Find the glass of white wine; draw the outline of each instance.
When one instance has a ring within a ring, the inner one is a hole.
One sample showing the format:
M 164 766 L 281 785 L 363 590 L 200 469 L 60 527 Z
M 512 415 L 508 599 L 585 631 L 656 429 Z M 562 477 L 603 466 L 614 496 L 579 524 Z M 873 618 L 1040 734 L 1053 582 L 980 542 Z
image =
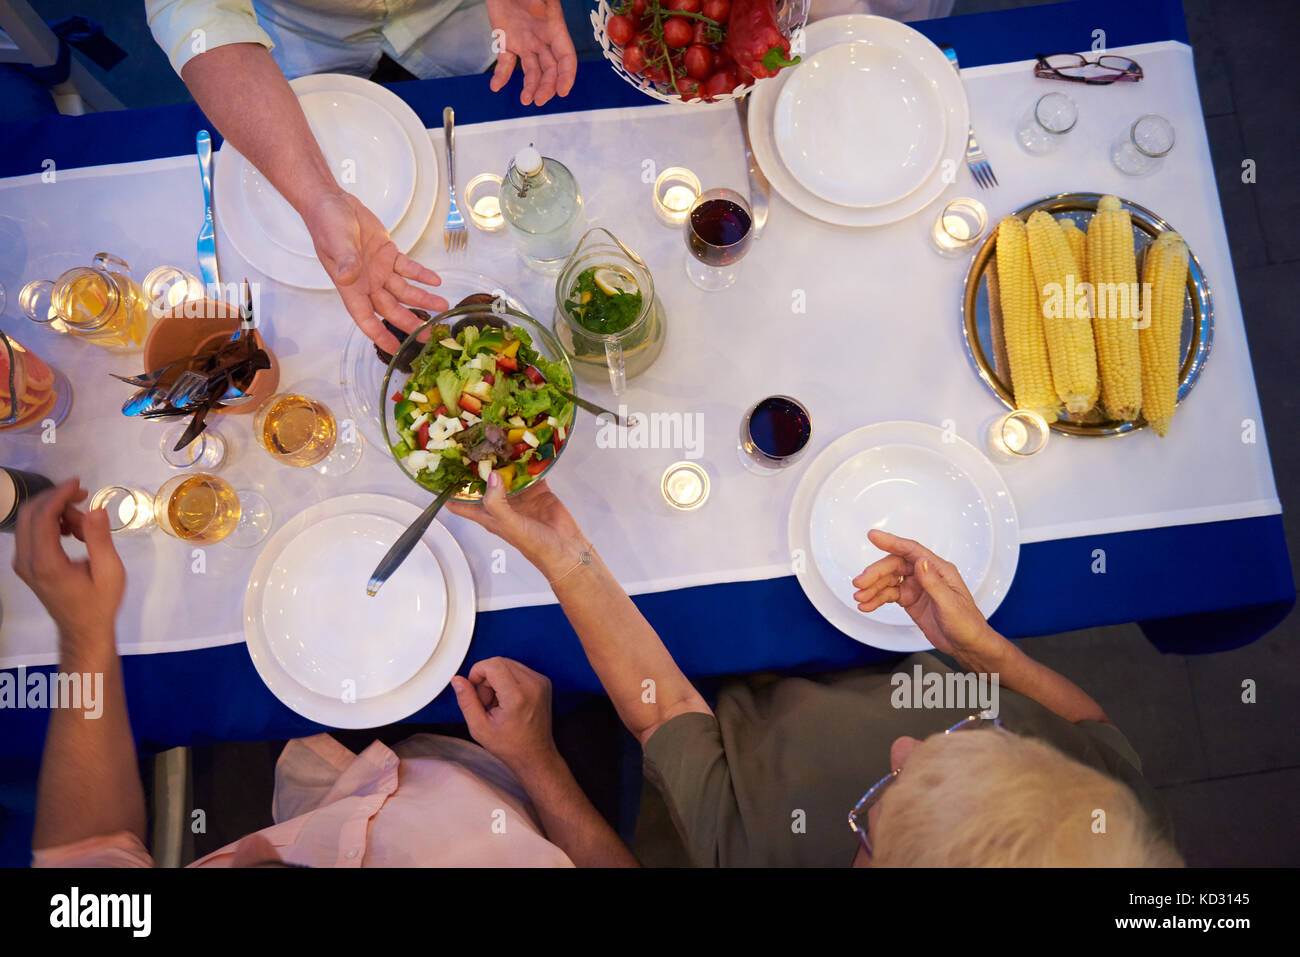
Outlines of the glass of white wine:
M 339 424 L 330 409 L 323 402 L 297 393 L 285 392 L 271 396 L 257 410 L 254 420 L 254 430 L 258 443 L 276 460 L 291 467 L 312 468 L 322 475 L 333 476 L 345 474 L 355 468 L 362 454 L 364 441 L 354 427 L 349 427 L 345 435 L 340 434 Z
M 264 539 L 271 525 L 271 510 L 264 497 L 252 490 L 237 491 L 225 480 L 206 472 L 175 476 L 160 488 L 153 501 L 153 514 L 158 527 L 172 537 L 202 545 L 226 541 L 235 548 L 251 547 Z

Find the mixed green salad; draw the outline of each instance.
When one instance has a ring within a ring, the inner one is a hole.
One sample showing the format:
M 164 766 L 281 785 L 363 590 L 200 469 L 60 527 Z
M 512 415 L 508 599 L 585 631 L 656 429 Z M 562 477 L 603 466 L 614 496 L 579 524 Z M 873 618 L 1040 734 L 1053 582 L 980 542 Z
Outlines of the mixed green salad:
M 574 405 L 556 389 L 571 391 L 573 384 L 564 365 L 549 360 L 534 348 L 528 331 L 517 326 L 501 327 L 468 325 L 453 339 L 448 325 L 434 326 L 428 343 L 412 362 L 412 374 L 400 390 L 392 395 L 394 419 L 400 439 L 391 449 L 422 485 L 438 493 L 450 487 L 465 495 L 483 495 L 489 474 L 498 472 L 507 491 L 516 491 L 535 481 L 559 454 L 573 420 Z

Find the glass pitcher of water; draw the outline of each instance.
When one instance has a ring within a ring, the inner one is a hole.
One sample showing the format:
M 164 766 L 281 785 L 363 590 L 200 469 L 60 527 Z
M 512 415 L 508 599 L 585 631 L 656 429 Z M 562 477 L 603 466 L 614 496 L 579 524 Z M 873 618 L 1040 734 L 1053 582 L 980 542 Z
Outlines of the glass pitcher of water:
M 20 306 L 29 319 L 104 347 L 121 351 L 134 351 L 143 348 L 151 317 L 145 292 L 130 276 L 130 267 L 124 260 L 105 252 L 96 253 L 90 267 L 77 267 L 67 270 L 57 280 L 36 280 L 24 285 L 19 295 Z
M 663 347 L 666 330 L 663 306 L 655 294 L 652 277 L 645 262 L 604 227 L 593 228 L 584 235 L 558 276 L 553 327 L 559 341 L 572 360 L 575 373 L 585 379 L 599 381 L 607 376 L 615 396 L 625 393 L 627 380 L 645 371 L 655 361 Z

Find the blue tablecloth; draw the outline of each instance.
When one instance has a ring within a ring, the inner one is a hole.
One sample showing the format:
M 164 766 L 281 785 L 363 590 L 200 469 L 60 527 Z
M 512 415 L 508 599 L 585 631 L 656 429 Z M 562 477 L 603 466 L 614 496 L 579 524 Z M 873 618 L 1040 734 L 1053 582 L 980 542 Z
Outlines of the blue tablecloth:
M 1280 515 L 1023 545 L 1015 581 L 992 623 L 1011 638 L 1062 631 L 1137 620 L 1161 650 L 1191 652 L 1222 650 L 1255 640 L 1287 615 L 1296 596 Z M 639 597 L 637 602 L 688 675 L 700 676 L 782 669 L 810 671 L 848 667 L 888 656 L 844 637 L 817 615 L 793 577 L 772 580 L 707 586 Z M 264 688 L 242 644 L 189 652 L 130 656 L 124 666 L 132 724 L 143 751 L 218 740 L 280 739 L 310 733 L 320 728 L 286 709 Z M 925 22 L 914 25 L 937 43 L 951 43 L 967 66 L 1031 58 L 1038 53 L 1091 48 L 1094 29 L 1104 29 L 1109 47 L 1187 37 L 1179 0 L 1079 0 L 1073 2 Z M 212 125 L 192 105 L 77 117 L 49 117 L 1 131 L 0 177 L 35 172 L 48 157 L 64 168 L 185 154 L 192 149 L 194 129 Z M 466 665 L 491 655 L 510 655 L 551 676 L 561 703 L 565 696 L 601 690 L 575 636 L 557 606 L 488 612 L 479 616 Z M 518 103 L 519 77 L 501 94 L 490 94 L 486 75 L 392 85 L 430 127 L 441 126 L 441 109 L 449 104 L 481 122 L 525 113 Z M 581 63 L 573 94 L 542 109 L 545 113 L 652 103 L 616 76 L 603 61 Z M 0 711 L 0 756 L 13 768 L 37 758 L 44 738 L 45 712 Z M 410 720 L 426 722 L 460 720 L 454 698 L 448 690 Z M 1106 574 L 1092 574 L 1092 550 L 1106 549 Z

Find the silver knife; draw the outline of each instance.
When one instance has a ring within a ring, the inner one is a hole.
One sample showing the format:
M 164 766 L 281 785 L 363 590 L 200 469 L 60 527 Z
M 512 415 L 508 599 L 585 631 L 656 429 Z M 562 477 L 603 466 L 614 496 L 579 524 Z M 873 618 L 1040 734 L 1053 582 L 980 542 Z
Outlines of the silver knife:
M 204 221 L 197 238 L 197 252 L 199 266 L 207 295 L 217 297 L 220 283 L 215 246 L 211 182 L 212 149 L 210 133 L 206 130 L 200 130 L 196 137 L 196 148 L 204 196 L 205 210 Z
M 749 100 L 747 96 L 736 99 L 736 103 L 744 144 L 744 150 L 747 163 L 750 199 L 750 204 L 753 216 L 754 238 L 759 239 L 767 221 L 771 188 L 770 183 L 761 170 L 754 156 L 751 145 L 748 118 Z

